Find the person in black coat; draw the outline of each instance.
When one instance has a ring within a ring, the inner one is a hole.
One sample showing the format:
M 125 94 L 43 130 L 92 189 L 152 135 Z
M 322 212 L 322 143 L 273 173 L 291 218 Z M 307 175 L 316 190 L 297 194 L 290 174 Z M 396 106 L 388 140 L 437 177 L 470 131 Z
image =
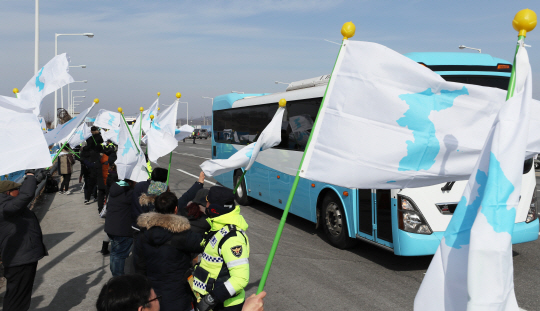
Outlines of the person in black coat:
M 11 181 L 0 181 L 0 254 L 4 267 L 4 276 L 7 280 L 6 292 L 3 301 L 3 311 L 23 311 L 29 309 L 33 284 L 36 274 L 37 262 L 48 254 L 42 238 L 42 233 L 39 222 L 35 214 L 28 207 L 29 203 L 33 200 L 37 185 L 36 177 L 31 172 L 27 172 L 26 177 L 22 185 Z
M 168 170 L 163 168 L 155 168 L 151 174 L 151 178 L 146 181 L 140 182 L 135 186 L 134 191 L 133 200 L 132 221 L 132 225 L 133 229 L 138 231 L 140 230 L 137 224 L 137 219 L 140 214 L 150 212 L 150 208 L 148 204 L 142 206 L 140 200 L 142 194 L 147 194 L 151 181 L 153 181 L 165 183 L 167 180 L 167 176 Z M 145 202 L 148 200 L 142 200 Z
M 126 179 L 112 184 L 107 205 L 107 212 L 105 220 L 105 231 L 109 237 L 111 242 L 110 261 L 110 268 L 113 276 L 118 276 L 124 274 L 125 261 L 129 254 L 133 241 L 133 231 L 131 228 L 131 215 L 133 190 L 134 182 Z
M 103 139 L 98 130 L 97 134 L 94 134 L 86 140 L 86 146 L 82 148 L 81 157 L 81 162 L 86 166 L 86 170 L 84 174 L 85 185 L 84 190 L 85 199 L 84 204 L 90 204 L 90 198 L 96 189 L 96 188 L 104 191 L 106 188 L 103 176 L 101 158 L 102 147 Z M 96 201 L 98 195 L 94 194 Z M 93 134 L 96 131 L 92 131 Z
M 185 217 L 177 215 L 177 197 L 171 192 L 165 192 L 157 197 L 155 201 L 155 212 L 144 213 L 140 215 L 137 222 L 142 231 L 137 237 L 133 251 L 137 254 L 135 262 L 136 269 L 147 276 L 158 296 L 162 296 L 161 311 L 187 311 L 192 309 L 192 295 L 190 287 L 185 277 L 186 272 L 191 268 L 191 253 L 199 253 L 203 251 L 201 244 L 203 236 L 191 231 L 189 222 Z

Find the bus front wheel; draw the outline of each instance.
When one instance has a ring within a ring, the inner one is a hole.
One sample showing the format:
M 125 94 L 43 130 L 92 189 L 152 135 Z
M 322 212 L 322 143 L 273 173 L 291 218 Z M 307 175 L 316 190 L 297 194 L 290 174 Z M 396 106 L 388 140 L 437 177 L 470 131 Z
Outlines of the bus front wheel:
M 245 177 L 242 181 L 235 194 L 235 198 L 236 202 L 242 205 L 246 206 L 251 204 L 252 200 L 249 196 L 248 198 L 246 183 L 245 182 Z M 234 187 L 238 184 L 238 180 L 242 177 L 242 173 L 244 173 L 240 170 L 238 170 L 234 173 L 233 184 L 233 188 Z
M 326 235 L 332 245 L 341 249 L 349 248 L 355 244 L 356 240 L 349 237 L 346 217 L 344 211 L 341 201 L 335 193 L 329 193 L 324 199 L 322 203 L 322 209 L 323 227 Z

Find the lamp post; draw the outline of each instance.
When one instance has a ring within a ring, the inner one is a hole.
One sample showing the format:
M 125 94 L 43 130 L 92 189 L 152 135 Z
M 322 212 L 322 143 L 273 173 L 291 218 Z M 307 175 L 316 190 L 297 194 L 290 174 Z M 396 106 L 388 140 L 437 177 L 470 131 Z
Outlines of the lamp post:
M 77 91 L 81 91 L 86 92 L 87 90 L 85 89 L 83 90 L 71 90 L 70 94 L 69 92 L 70 98 L 71 100 L 70 101 L 71 105 L 70 103 L 71 108 L 70 108 L 71 110 L 70 115 L 73 111 L 74 113 L 73 100 L 73 92 Z
M 181 103 L 186 103 L 186 109 L 187 107 L 186 115 L 186 119 L 188 126 L 189 124 L 188 109 L 188 102 L 178 102 Z
M 244 94 L 244 92 L 235 91 L 231 91 L 231 93 Z
M 89 81 L 87 80 L 83 80 L 79 81 L 74 81 L 71 83 L 86 83 Z M 68 83 L 68 98 L 70 95 L 70 86 Z M 69 106 L 69 102 L 68 103 L 68 108 Z M 68 100 L 69 101 L 69 97 Z
M 481 49 L 471 47 L 463 46 L 465 45 L 461 45 L 457 47 L 460 49 L 469 49 L 479 51 L 477 52 L 481 53 Z
M 212 108 L 213 110 L 213 99 L 215 98 L 202 96 L 202 98 L 211 99 L 212 103 L 211 101 Z M 205 124 L 206 126 L 206 116 L 204 119 Z
M 57 40 L 59 36 L 86 36 L 89 38 L 93 38 L 95 34 L 91 33 L 69 34 L 61 34 L 55 33 L 55 58 L 58 54 Z M 55 91 L 55 97 L 54 116 L 54 125 L 56 128 L 57 124 L 57 106 L 58 102 L 57 95 L 57 91 Z M 63 100 L 62 101 L 62 109 L 63 107 Z M 61 93 L 63 89 L 64 88 L 61 88 Z M 62 97 L 63 98 L 63 94 Z
M 39 0 L 35 0 L 35 65 L 34 67 L 35 75 L 38 71 L 39 65 Z
M 71 105 L 69 94 L 70 96 L 70 84 L 68 84 L 68 112 L 70 108 L 70 104 Z M 68 66 L 71 68 L 86 68 L 86 65 L 78 65 L 76 66 Z

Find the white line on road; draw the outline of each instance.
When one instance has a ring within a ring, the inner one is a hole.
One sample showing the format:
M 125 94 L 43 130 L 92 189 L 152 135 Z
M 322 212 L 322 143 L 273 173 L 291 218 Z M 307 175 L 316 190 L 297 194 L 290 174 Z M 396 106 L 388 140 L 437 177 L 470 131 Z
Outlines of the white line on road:
M 200 177 L 193 174 L 187 172 L 180 169 L 176 169 L 179 171 L 190 176 L 197 178 L 198 178 Z M 206 180 L 204 181 L 213 185 L 216 185 L 216 183 Z
M 202 157 L 191 154 L 185 153 L 179 153 L 175 151 L 173 151 L 174 153 L 182 155 L 190 156 L 204 159 L 211 160 L 211 158 Z
M 211 151 L 207 148 L 193 147 L 189 147 L 189 148 L 202 150 Z

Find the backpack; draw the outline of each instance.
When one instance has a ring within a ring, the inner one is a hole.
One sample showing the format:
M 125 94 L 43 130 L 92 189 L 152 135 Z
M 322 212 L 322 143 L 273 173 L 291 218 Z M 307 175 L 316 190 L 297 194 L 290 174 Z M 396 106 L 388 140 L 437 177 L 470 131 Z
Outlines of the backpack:
M 58 183 L 51 175 L 47 175 L 46 183 L 44 188 L 44 192 L 47 193 L 54 193 L 58 191 L 59 190 Z

